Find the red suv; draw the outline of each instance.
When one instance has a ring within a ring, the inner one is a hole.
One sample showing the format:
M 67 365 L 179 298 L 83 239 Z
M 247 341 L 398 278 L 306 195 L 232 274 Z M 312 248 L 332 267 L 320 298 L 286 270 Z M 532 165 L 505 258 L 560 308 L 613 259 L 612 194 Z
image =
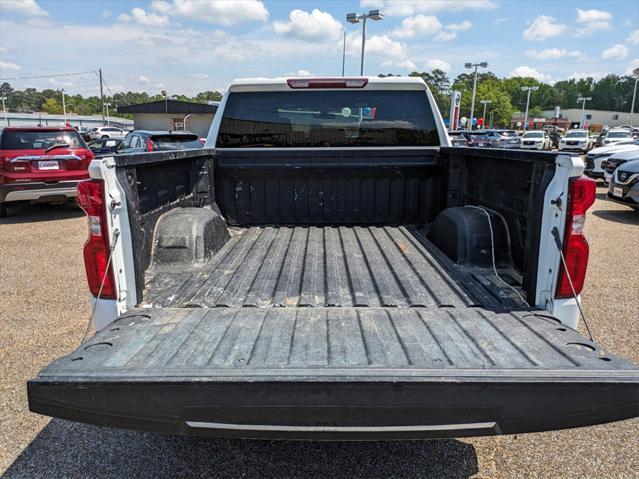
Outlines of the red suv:
M 60 202 L 76 196 L 76 187 L 78 182 L 88 178 L 88 166 L 94 155 L 76 130 L 70 127 L 7 127 L 0 130 L 0 218 L 7 215 L 7 204 L 16 201 Z

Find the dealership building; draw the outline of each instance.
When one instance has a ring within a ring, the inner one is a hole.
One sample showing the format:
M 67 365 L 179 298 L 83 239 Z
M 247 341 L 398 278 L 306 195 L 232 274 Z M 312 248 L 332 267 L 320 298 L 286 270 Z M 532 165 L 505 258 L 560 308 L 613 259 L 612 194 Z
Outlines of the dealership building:
M 555 116 L 555 110 L 544 110 L 540 116 L 533 116 L 529 114 L 528 121 L 533 123 L 532 129 L 540 129 L 547 125 L 556 125 L 561 128 L 565 129 L 577 126 L 581 123 L 582 108 L 560 109 L 559 116 Z M 584 123 L 586 126 L 599 127 L 604 126 L 613 127 L 629 124 L 630 112 L 594 110 L 586 109 L 584 112 Z M 511 121 L 511 128 L 517 128 L 518 122 L 523 125 L 525 112 L 516 112 Z

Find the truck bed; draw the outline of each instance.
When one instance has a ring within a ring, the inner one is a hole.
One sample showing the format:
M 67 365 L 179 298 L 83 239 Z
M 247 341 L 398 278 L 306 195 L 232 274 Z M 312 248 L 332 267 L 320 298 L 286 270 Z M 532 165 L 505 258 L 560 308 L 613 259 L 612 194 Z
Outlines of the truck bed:
M 394 226 L 285 227 L 266 227 L 235 228 L 231 240 L 207 263 L 193 267 L 153 266 L 147 271 L 143 307 L 399 307 L 467 308 L 480 305 L 492 309 L 502 307 L 524 307 L 517 295 L 496 280 L 492 271 L 475 268 L 469 273 L 460 271 L 427 240 L 423 230 L 416 227 Z M 500 275 L 517 284 L 516 272 L 504 269 Z

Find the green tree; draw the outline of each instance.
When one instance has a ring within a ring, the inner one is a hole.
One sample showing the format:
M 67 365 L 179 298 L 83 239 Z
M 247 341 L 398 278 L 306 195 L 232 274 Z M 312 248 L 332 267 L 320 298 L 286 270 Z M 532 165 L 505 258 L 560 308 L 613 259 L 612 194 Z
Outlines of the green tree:
M 41 109 L 47 113 L 52 114 L 59 114 L 63 113 L 63 109 L 61 103 L 55 98 L 46 98 L 42 104 Z

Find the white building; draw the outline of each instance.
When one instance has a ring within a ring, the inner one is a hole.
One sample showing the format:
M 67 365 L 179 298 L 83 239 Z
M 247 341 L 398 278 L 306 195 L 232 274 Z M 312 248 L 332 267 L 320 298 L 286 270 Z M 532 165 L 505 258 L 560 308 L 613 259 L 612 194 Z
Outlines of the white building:
M 218 102 L 211 102 L 210 104 L 189 102 L 167 99 L 128 106 L 118 107 L 118 113 L 124 113 L 133 114 L 135 129 L 140 130 L 162 131 L 173 130 L 187 130 L 196 134 L 200 137 L 206 137 L 218 106 Z
M 630 112 L 593 110 L 586 108 L 584 111 L 584 123 L 589 126 L 598 125 L 605 125 L 612 127 L 629 124 L 630 116 Z M 581 122 L 582 108 L 571 108 L 569 109 L 561 109 L 558 119 L 562 119 L 572 124 Z M 552 122 L 555 117 L 555 110 L 545 110 L 540 117 L 534 117 L 529 114 L 529 121 L 534 121 L 535 124 L 544 122 L 538 120 L 543 118 L 545 122 Z M 524 112 L 517 112 L 513 115 L 513 119 L 522 119 L 524 116 Z M 635 113 L 634 120 L 635 124 L 639 119 L 639 114 Z

